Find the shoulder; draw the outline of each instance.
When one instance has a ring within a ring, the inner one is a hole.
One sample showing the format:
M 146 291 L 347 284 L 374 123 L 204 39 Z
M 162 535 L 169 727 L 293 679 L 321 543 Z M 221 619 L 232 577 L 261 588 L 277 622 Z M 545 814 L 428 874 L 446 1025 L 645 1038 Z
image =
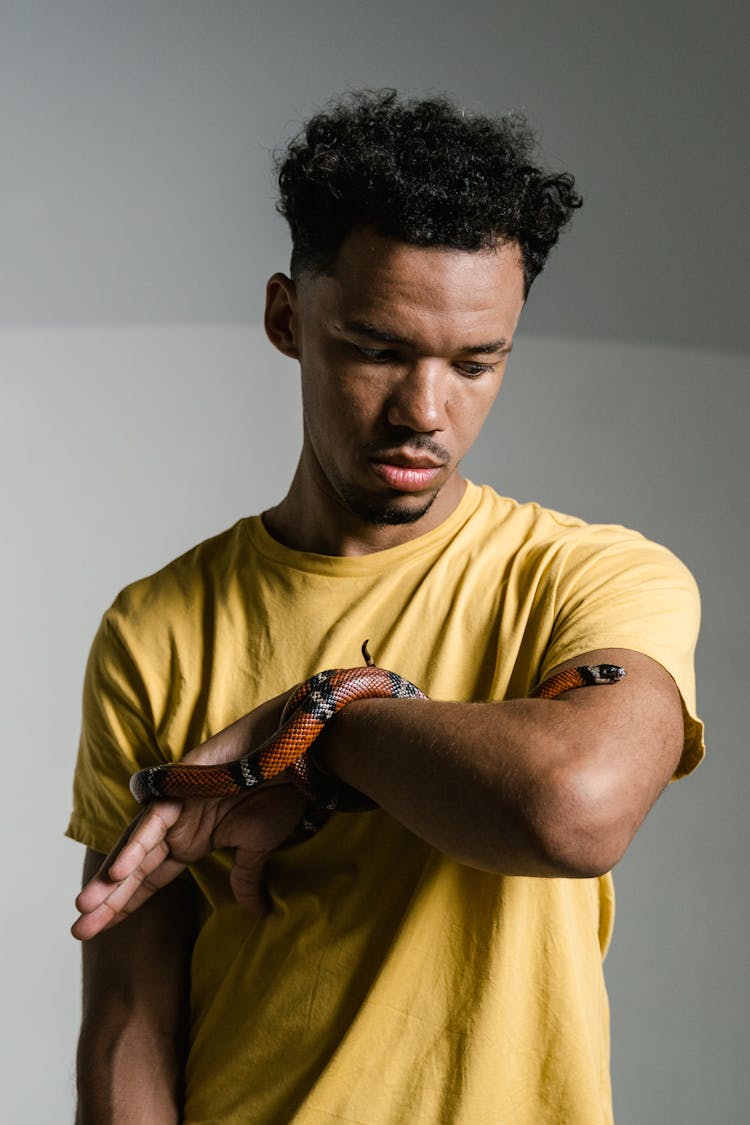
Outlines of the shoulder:
M 686 565 L 667 547 L 648 538 L 636 530 L 616 524 L 593 523 L 532 503 L 518 503 L 487 492 L 477 510 L 486 520 L 475 543 L 486 581 L 491 574 L 501 581 L 505 601 L 518 616 L 533 622 L 536 629 L 548 629 L 552 638 L 565 643 L 552 645 L 555 661 L 598 647 L 630 647 L 650 654 L 651 636 L 678 643 L 687 651 L 695 642 L 700 622 L 701 607 L 697 583 Z
M 647 567 L 662 571 L 691 586 L 695 585 L 692 575 L 682 561 L 665 546 L 644 536 L 640 531 L 614 523 L 595 523 L 544 506 L 536 502 L 522 502 L 499 495 L 490 486 L 482 486 L 475 514 L 474 532 L 489 548 L 494 547 L 512 555 L 519 566 L 547 573 L 554 580 L 583 578 L 593 567 L 603 575 L 625 571 L 632 577 L 637 577 L 638 567 Z

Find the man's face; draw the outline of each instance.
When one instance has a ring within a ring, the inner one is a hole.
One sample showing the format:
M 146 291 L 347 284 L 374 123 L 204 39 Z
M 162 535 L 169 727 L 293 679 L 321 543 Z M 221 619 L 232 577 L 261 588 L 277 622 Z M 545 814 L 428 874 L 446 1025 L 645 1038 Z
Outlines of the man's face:
M 374 527 L 404 527 L 406 539 L 436 526 L 453 510 L 464 490 L 457 466 L 478 435 L 500 387 L 513 336 L 524 301 L 524 280 L 520 252 L 515 244 L 480 253 L 415 247 L 360 229 L 350 235 L 339 252 L 333 275 L 303 275 L 296 285 L 278 276 L 269 284 L 269 317 L 279 319 L 279 302 L 287 305 L 280 318 L 288 323 L 288 339 L 283 351 L 300 359 L 305 435 L 300 468 L 322 509 Z

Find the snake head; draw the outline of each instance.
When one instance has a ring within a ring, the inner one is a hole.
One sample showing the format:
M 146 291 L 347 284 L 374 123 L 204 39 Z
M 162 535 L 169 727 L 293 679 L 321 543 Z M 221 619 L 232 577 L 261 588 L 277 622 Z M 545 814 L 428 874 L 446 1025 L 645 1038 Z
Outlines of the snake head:
M 147 805 L 150 801 L 164 796 L 163 785 L 163 779 L 170 769 L 170 765 L 164 765 L 147 767 L 134 774 L 130 779 L 129 786 L 132 796 L 141 804 Z
M 594 684 L 608 684 L 615 683 L 625 677 L 626 673 L 625 669 L 617 665 L 605 663 L 586 667 Z

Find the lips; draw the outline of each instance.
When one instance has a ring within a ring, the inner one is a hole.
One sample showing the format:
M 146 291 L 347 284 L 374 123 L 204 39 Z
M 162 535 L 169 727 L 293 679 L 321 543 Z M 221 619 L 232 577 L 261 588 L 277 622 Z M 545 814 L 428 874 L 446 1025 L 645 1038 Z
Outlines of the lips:
M 392 488 L 403 492 L 417 492 L 429 487 L 438 476 L 443 465 L 429 457 L 422 455 L 413 455 L 401 451 L 390 453 L 382 453 L 371 460 L 371 466 L 376 475 Z
M 405 468 L 440 468 L 449 458 L 449 453 L 435 442 L 422 442 L 412 447 L 404 446 L 392 448 L 378 448 L 374 442 L 369 449 L 373 463 L 390 464 Z

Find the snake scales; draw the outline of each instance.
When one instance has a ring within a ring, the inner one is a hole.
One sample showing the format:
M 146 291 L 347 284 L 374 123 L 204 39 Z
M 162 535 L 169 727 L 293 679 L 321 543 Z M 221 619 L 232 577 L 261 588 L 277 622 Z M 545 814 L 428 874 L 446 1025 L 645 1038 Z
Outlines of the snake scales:
M 310 754 L 311 747 L 327 722 L 347 704 L 357 699 L 378 698 L 428 699 L 414 684 L 394 673 L 374 665 L 364 643 L 362 649 L 367 665 L 358 668 L 325 670 L 314 675 L 295 690 L 285 705 L 278 730 L 257 749 L 240 759 L 223 764 L 199 765 L 179 762 L 148 767 L 134 774 L 130 782 L 131 793 L 142 805 L 159 798 L 218 797 L 233 795 L 262 785 L 286 771 L 289 778 L 323 815 L 335 811 L 355 811 L 375 807 L 368 798 L 319 768 Z M 626 674 L 618 665 L 601 664 L 567 668 L 544 680 L 530 693 L 533 698 L 552 699 L 572 689 L 586 686 L 615 683 Z

